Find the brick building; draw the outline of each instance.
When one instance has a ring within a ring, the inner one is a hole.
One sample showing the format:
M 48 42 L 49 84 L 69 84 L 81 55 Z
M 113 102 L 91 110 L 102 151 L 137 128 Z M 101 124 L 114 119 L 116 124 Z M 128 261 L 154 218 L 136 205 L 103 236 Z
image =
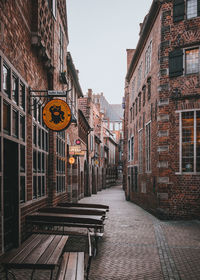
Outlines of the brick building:
M 119 172 L 120 176 L 122 172 L 122 157 L 123 149 L 122 151 L 123 135 L 122 123 L 123 117 L 123 110 L 121 104 L 110 104 L 102 93 L 98 94 L 93 94 L 93 101 L 97 107 L 99 105 L 99 109 L 102 114 L 103 120 L 104 123 L 107 128 L 111 132 L 112 136 L 111 138 L 114 138 L 115 142 L 117 145 L 115 157 L 115 162 L 118 170 L 117 177 Z
M 141 25 L 140 36 L 136 49 L 127 49 L 127 70 L 125 90 L 124 135 L 125 140 L 124 157 L 124 186 L 127 198 L 158 215 L 169 218 L 195 218 L 200 216 L 200 88 L 199 83 L 200 59 L 200 4 L 198 0 L 153 1 L 149 12 Z
M 90 128 L 88 132 L 88 144 L 87 148 L 88 154 L 88 170 L 87 195 L 95 194 L 102 189 L 111 186 L 116 180 L 116 153 L 117 145 L 113 137 L 113 135 L 108 128 L 108 122 L 104 120 L 104 115 L 100 109 L 100 104 L 95 102 L 94 94 L 90 88 L 86 95 L 78 100 L 79 104 L 79 108 L 83 113 L 89 124 Z
M 82 94 L 78 79 L 78 74 L 73 63 L 71 55 L 67 53 L 68 39 L 66 5 L 66 0 L 5 1 L 0 1 L 0 123 L 0 212 L 2 218 L 0 222 L 0 254 L 21 243 L 25 236 L 25 215 L 44 206 L 52 206 L 63 200 L 77 200 L 84 195 L 83 187 L 79 182 L 83 179 L 85 155 L 81 158 L 77 157 L 73 167 L 68 164 L 69 152 L 69 146 L 74 144 L 74 140 L 80 137 L 85 148 L 84 136 L 87 132 L 87 126 L 78 114 L 77 100 Z M 67 98 L 62 98 L 69 102 L 73 115 L 73 122 L 68 129 L 60 132 L 54 132 L 48 129 L 42 120 L 42 110 L 45 104 L 49 100 L 46 96 L 48 90 L 65 91 L 70 88 Z M 82 130 L 78 128 L 78 119 L 82 124 Z

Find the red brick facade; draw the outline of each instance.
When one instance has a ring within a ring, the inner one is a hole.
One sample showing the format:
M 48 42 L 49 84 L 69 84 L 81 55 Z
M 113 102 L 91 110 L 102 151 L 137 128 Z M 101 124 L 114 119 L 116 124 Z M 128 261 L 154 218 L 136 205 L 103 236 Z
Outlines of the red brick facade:
M 199 30 L 200 24 L 200 19 L 198 15 L 188 19 L 186 8 L 186 1 L 179 1 L 185 8 L 183 17 L 177 19 L 177 1 L 164 1 L 160 3 L 153 1 L 151 8 L 141 27 L 140 38 L 131 60 L 126 77 L 125 102 L 125 117 L 124 124 L 125 146 L 124 154 L 125 168 L 124 185 L 127 198 L 159 216 L 166 218 L 194 218 L 199 217 L 200 209 L 200 199 L 199 146 L 199 115 L 200 105 L 199 70 L 195 73 L 187 73 L 186 62 L 187 50 L 199 48 L 200 44 Z M 186 128 L 189 120 L 192 128 Z M 132 52 L 128 50 L 129 58 Z M 188 61 L 187 67 L 191 66 Z M 140 76 L 140 66 L 142 70 Z
M 78 75 L 74 67 L 71 56 L 67 53 L 68 40 L 66 6 L 65 0 L 50 1 L 44 0 L 31 0 L 29 1 L 0 1 L 0 8 L 0 98 L 0 192 L 0 212 L 2 218 L 0 224 L 0 254 L 19 244 L 26 237 L 25 224 L 25 216 L 43 206 L 52 206 L 63 200 L 76 201 L 83 196 L 83 189 L 82 180 L 84 169 L 84 159 L 77 158 L 73 168 L 68 162 L 69 156 L 68 151 L 69 145 L 73 145 L 75 140 L 79 137 L 77 122 L 70 125 L 68 129 L 59 133 L 48 130 L 42 122 L 42 108 L 48 99 L 33 97 L 40 94 L 45 95 L 47 90 L 66 91 L 70 86 L 72 90 L 67 98 L 74 116 L 78 119 L 78 104 L 77 100 L 82 94 L 78 79 Z M 12 235 L 16 236 L 15 240 Z

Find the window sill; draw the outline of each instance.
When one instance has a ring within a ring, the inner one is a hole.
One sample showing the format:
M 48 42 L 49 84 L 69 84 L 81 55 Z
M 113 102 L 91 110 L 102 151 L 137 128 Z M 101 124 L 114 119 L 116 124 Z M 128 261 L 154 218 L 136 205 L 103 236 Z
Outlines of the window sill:
M 183 175 L 181 176 L 190 175 L 200 175 L 200 172 L 175 172 L 175 175 Z

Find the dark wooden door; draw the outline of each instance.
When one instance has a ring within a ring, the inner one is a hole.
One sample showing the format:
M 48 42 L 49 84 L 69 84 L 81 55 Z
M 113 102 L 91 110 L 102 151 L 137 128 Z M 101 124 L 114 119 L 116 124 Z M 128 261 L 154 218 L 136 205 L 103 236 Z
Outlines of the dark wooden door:
M 4 165 L 4 169 L 3 173 L 4 179 L 3 199 L 4 203 L 4 250 L 7 251 L 12 248 L 18 245 L 18 222 L 19 224 L 18 217 L 19 219 L 18 213 L 19 209 L 18 186 L 18 144 L 10 140 L 4 139 L 4 156 L 3 161 Z

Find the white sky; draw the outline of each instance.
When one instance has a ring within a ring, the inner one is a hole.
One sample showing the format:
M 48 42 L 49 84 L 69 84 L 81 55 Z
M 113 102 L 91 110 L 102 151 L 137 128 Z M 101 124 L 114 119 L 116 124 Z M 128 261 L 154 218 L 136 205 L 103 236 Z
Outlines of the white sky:
M 68 21 L 69 43 L 68 49 L 71 53 L 75 66 L 79 71 L 79 80 L 84 95 L 90 87 L 94 93 L 102 92 L 110 104 L 118 104 L 122 102 L 122 98 L 124 94 L 124 84 L 126 73 L 126 49 L 136 48 L 139 37 L 139 23 L 143 21 L 144 16 L 148 13 L 153 0 L 67 0 L 67 13 Z

